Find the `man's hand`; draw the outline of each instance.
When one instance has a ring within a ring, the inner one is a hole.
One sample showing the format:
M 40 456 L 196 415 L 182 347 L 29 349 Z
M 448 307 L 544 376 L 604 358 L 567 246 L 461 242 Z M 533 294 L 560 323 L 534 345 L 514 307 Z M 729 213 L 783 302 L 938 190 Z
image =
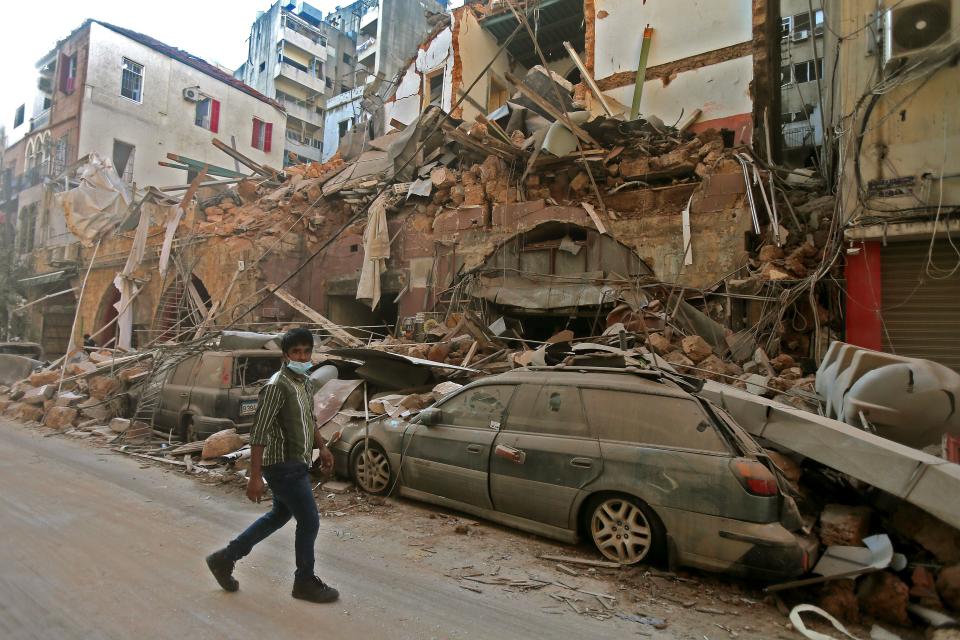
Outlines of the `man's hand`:
M 319 459 L 321 472 L 328 473 L 332 471 L 334 467 L 334 459 L 332 454 L 326 446 L 321 446 L 319 449 Z
M 253 502 L 260 503 L 264 492 L 264 481 L 260 475 L 251 475 L 247 482 L 246 494 L 249 500 Z

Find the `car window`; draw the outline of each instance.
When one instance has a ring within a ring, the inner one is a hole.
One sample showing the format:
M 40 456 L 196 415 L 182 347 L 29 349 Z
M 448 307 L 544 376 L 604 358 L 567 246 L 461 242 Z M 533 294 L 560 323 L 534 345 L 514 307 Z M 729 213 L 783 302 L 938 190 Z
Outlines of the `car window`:
M 220 355 L 208 354 L 204 354 L 195 380 L 195 386 L 210 388 L 220 388 L 225 385 L 223 383 L 223 372 L 224 366 L 229 366 L 230 359 Z
M 559 435 L 590 437 L 589 425 L 585 418 L 578 388 L 573 386 L 559 386 L 522 384 L 507 418 L 506 430 Z
M 199 357 L 195 356 L 187 359 L 177 365 L 169 380 L 170 384 L 179 385 L 185 385 L 189 383 L 189 376 Z
M 725 453 L 730 451 L 710 419 L 694 400 L 634 392 L 594 389 L 582 389 L 583 398 L 591 423 L 601 439 Z
M 468 389 L 458 394 L 440 405 L 442 412 L 441 423 L 446 425 L 488 429 L 493 428 L 499 429 L 504 417 L 505 412 L 515 388 L 513 385 L 485 385 Z
M 265 380 L 269 378 L 280 369 L 281 363 L 281 359 L 278 355 L 274 357 L 244 357 L 235 359 L 237 363 L 234 369 L 234 386 L 251 385 L 259 381 Z

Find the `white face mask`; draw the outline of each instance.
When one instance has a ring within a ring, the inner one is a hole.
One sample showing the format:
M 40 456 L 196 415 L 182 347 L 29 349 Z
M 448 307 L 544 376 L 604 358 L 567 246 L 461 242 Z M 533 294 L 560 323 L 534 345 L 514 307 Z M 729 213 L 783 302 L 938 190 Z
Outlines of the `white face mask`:
M 294 372 L 304 376 L 308 375 L 308 371 L 313 365 L 311 361 L 303 362 L 288 360 L 286 364 L 287 364 L 288 368 Z

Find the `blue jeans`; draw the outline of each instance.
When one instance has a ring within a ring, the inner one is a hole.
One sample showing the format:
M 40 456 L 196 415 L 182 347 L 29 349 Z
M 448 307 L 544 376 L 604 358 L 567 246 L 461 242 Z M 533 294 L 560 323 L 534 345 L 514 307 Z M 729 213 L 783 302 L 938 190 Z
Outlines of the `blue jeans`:
M 271 510 L 257 520 L 227 545 L 227 555 L 235 561 L 249 554 L 254 546 L 285 525 L 292 517 L 296 519 L 295 552 L 296 560 L 296 576 L 308 578 L 314 575 L 314 547 L 319 528 L 319 516 L 308 473 L 307 464 L 300 462 L 283 462 L 264 467 L 263 474 L 273 494 L 273 505 Z

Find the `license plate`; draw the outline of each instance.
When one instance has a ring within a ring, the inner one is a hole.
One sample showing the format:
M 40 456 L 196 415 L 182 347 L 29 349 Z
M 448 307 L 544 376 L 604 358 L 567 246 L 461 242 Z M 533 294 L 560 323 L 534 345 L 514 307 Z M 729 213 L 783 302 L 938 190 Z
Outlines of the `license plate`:
M 243 416 L 251 415 L 255 413 L 258 405 L 258 400 L 246 400 L 240 402 L 240 415 Z

